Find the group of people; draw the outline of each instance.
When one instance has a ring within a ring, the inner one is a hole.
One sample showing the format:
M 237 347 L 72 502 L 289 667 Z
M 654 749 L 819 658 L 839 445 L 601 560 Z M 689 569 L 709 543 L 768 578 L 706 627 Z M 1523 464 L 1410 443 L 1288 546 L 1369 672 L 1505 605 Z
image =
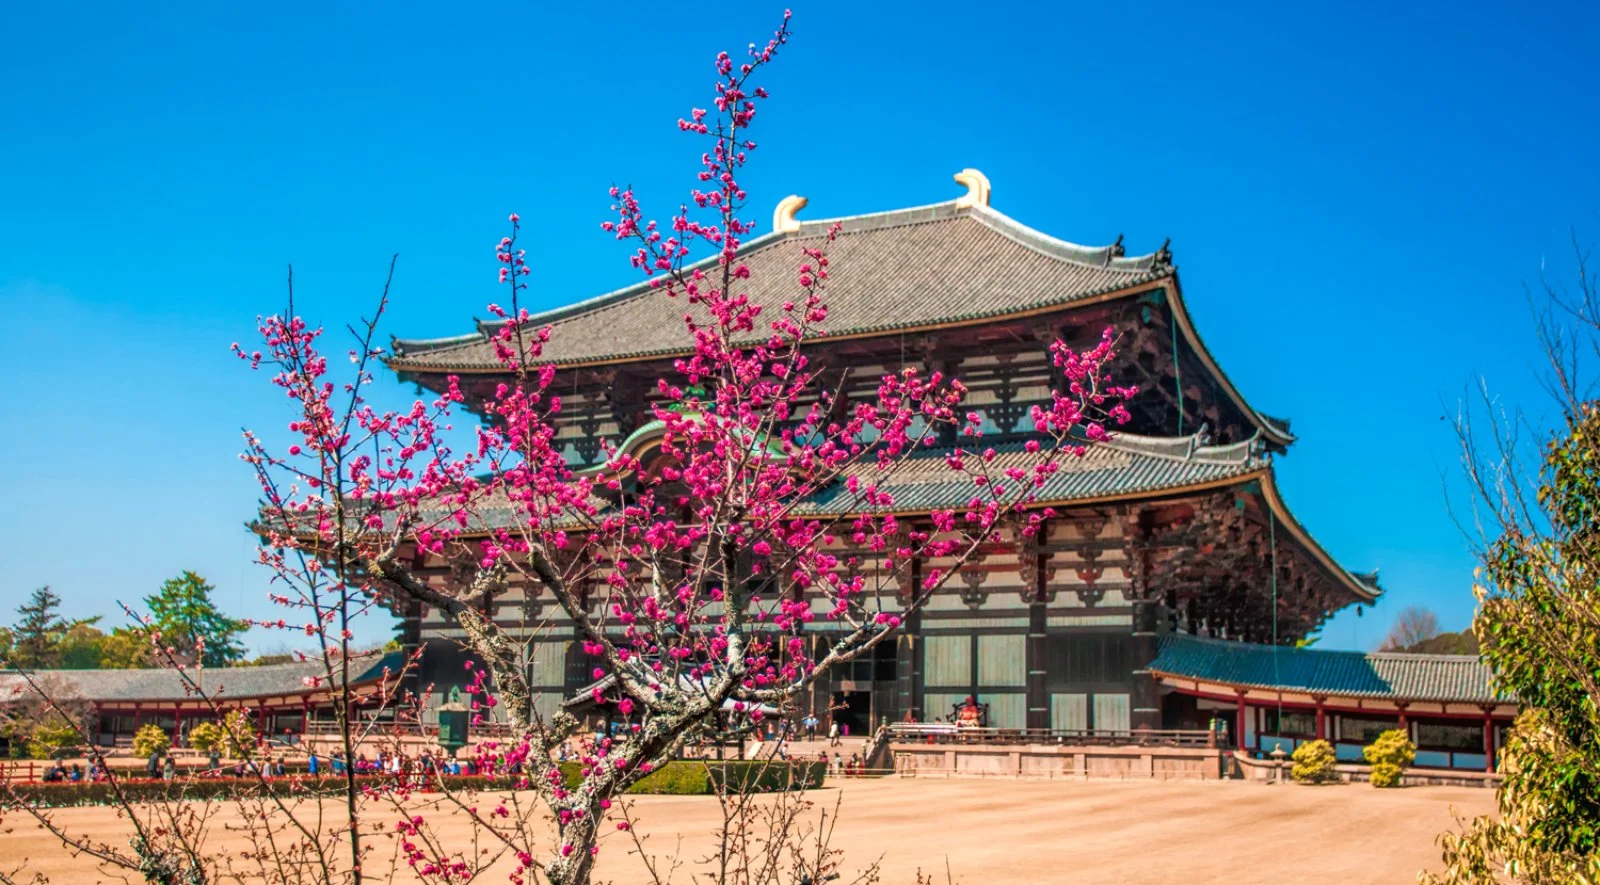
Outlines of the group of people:
M 828 752 L 822 751 L 818 760 L 828 765 L 829 776 L 840 777 L 864 777 L 867 773 L 865 760 L 860 753 L 853 753 L 848 760 L 842 758 L 841 753 L 833 753 L 830 759 Z
M 91 760 L 87 771 L 81 763 L 75 763 L 69 767 L 60 760 L 56 760 L 45 772 L 41 780 L 51 783 L 66 782 L 97 782 L 105 780 L 106 772 L 104 761 L 97 756 Z

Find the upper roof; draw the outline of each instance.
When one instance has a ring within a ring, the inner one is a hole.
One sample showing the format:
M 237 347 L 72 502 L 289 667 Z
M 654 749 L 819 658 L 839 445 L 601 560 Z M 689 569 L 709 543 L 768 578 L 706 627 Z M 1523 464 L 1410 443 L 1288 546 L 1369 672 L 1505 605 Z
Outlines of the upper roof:
M 51 670 L 32 671 L 32 678 L 54 696 L 92 701 L 173 701 L 197 699 L 184 678 L 184 673 L 170 668 L 141 669 Z M 207 694 L 220 701 L 266 698 L 310 693 L 326 687 L 323 681 L 307 686 L 306 679 L 325 680 L 326 670 L 320 658 L 307 661 L 257 666 L 217 667 L 186 671 L 190 678 L 196 679 Z M 387 668 L 391 675 L 398 675 L 404 663 L 402 652 L 392 652 L 354 660 L 352 685 L 378 680 Z M 27 692 L 23 677 L 13 672 L 0 674 L 0 699 L 10 699 L 18 689 Z
M 841 224 L 841 233 L 829 248 L 830 271 L 825 298 L 829 307 L 827 337 L 883 333 L 1027 313 L 1143 285 L 1174 273 L 1167 251 L 1126 258 L 1120 245 L 1089 247 L 1062 241 L 1026 226 L 988 207 L 965 198 L 921 207 L 817 221 L 795 222 L 745 243 L 739 255 L 752 274 L 738 289 L 771 311 L 797 296 L 796 274 L 806 248 L 822 247 L 832 224 Z M 686 353 L 691 341 L 684 328 L 685 301 L 664 296 L 647 281 L 532 317 L 533 326 L 553 326 L 541 360 L 569 366 Z M 489 339 L 500 323 L 480 323 L 477 333 L 434 340 L 395 339 L 389 365 L 398 371 L 503 372 Z M 715 257 L 695 266 L 715 267 Z
M 1157 656 L 1148 667 L 1156 673 L 1249 688 L 1284 689 L 1330 696 L 1383 698 L 1404 701 L 1431 701 L 1477 703 L 1511 702 L 1514 698 L 1493 688 L 1491 672 L 1478 656 L 1339 651 L 1259 645 L 1178 634 L 1162 635 Z

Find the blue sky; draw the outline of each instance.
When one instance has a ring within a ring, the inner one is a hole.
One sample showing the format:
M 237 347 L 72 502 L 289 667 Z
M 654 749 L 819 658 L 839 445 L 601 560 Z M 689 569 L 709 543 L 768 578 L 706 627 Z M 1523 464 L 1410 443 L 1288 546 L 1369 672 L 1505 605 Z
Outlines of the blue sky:
M 492 250 L 510 210 L 532 221 L 536 303 L 556 306 L 633 280 L 619 245 L 599 231 L 610 183 L 632 183 L 664 215 L 687 194 L 700 145 L 672 125 L 690 107 L 708 102 L 713 54 L 767 37 L 783 6 L 742 2 L 699 16 L 663 5 L 407 4 L 23 5 L 6 11 L 0 69 L 0 307 L 8 327 L 0 368 L 8 384 L 0 446 L 0 535 L 7 540 L 6 610 L 39 583 L 52 583 L 77 614 L 112 613 L 186 567 L 207 575 L 238 614 L 271 613 L 244 529 L 256 488 L 237 456 L 239 427 L 282 427 L 281 399 L 227 353 L 283 302 L 285 267 L 292 261 L 303 314 L 337 324 L 370 308 L 392 252 L 401 255 L 388 331 L 413 338 L 460 333 L 499 296 Z M 912 4 L 797 3 L 794 43 L 772 71 L 749 186 L 759 207 L 795 192 L 810 197 L 809 218 L 886 209 L 955 197 L 954 171 L 977 166 L 993 180 L 995 208 L 1059 237 L 1097 245 L 1125 232 L 1131 251 L 1149 251 L 1171 236 L 1191 310 L 1210 349 L 1257 408 L 1291 417 L 1301 440 L 1278 466 L 1290 507 L 1339 559 L 1355 568 L 1381 567 L 1387 599 L 1363 618 L 1341 614 L 1324 634 L 1329 647 L 1372 647 L 1401 606 L 1430 605 L 1450 630 L 1469 622 L 1471 559 L 1441 495 L 1456 458 L 1446 412 L 1480 373 L 1508 400 L 1541 409 L 1525 284 L 1571 268 L 1570 233 L 1600 241 L 1600 167 L 1594 162 L 1597 12 L 1593 5 L 1335 4 L 1319 10 L 1203 4 Z

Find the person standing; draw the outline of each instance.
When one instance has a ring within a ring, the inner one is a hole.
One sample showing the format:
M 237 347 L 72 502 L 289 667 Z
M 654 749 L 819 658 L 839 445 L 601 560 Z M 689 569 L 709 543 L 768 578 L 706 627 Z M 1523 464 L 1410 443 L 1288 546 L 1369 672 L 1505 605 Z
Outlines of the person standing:
M 830 716 L 828 735 L 830 746 L 836 747 L 840 745 L 840 726 L 837 720 Z
M 319 771 L 319 758 L 313 749 L 308 756 L 307 765 L 309 774 L 313 776 L 317 775 Z
M 161 759 L 160 755 L 156 752 L 152 752 L 147 759 L 146 768 L 147 777 L 153 780 L 159 777 L 160 773 Z

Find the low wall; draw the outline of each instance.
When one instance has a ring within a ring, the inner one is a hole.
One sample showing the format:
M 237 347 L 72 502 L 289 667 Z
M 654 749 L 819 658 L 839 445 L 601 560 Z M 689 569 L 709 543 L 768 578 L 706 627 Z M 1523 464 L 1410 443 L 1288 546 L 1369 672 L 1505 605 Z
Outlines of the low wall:
M 1159 780 L 1211 780 L 1221 778 L 1226 751 L 1205 747 L 1075 746 L 951 744 L 926 744 L 911 742 L 892 742 L 889 749 L 896 773 L 905 776 L 954 776 L 999 777 L 1154 779 Z
M 1413 786 L 1437 786 L 1498 787 L 1502 776 L 1495 773 L 1444 769 L 1407 768 L 1403 776 L 1401 784 Z M 1232 754 L 1232 766 L 1244 779 L 1265 782 L 1281 781 L 1290 782 L 1289 770 L 1291 764 L 1287 758 L 1280 763 L 1270 759 L 1255 759 L 1243 753 Z M 1370 780 L 1370 766 L 1340 763 L 1335 766 L 1335 770 L 1343 782 L 1366 782 Z

